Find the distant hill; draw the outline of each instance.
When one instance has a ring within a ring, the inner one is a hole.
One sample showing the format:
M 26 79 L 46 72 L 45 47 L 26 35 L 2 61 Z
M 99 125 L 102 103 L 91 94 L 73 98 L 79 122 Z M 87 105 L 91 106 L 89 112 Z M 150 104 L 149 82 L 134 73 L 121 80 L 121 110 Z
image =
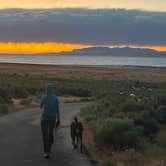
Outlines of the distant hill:
M 116 47 L 117 48 L 101 47 L 91 47 L 89 48 L 77 49 L 71 52 L 62 52 L 57 54 L 62 55 L 100 55 L 117 56 L 157 56 L 157 57 L 159 56 L 166 57 L 166 52 L 159 52 L 152 49 L 133 48 L 127 47 L 122 48 Z

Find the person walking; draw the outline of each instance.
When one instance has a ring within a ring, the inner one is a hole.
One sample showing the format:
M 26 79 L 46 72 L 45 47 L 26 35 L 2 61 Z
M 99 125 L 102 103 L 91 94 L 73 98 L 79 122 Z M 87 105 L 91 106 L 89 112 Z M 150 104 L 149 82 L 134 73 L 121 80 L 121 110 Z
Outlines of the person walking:
M 41 100 L 40 107 L 43 111 L 42 110 L 41 123 L 41 128 L 43 140 L 44 150 L 44 157 L 46 158 L 50 158 L 51 149 L 54 142 L 54 128 L 60 125 L 60 121 L 59 104 L 57 96 L 54 94 L 53 85 L 49 83 L 46 87 L 46 91 L 44 95 L 42 96 Z

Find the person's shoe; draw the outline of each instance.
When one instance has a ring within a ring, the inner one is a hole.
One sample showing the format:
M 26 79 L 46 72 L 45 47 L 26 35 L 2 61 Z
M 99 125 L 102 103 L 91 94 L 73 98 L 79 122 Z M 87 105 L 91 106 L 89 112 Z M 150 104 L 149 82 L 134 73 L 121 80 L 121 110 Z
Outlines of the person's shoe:
M 77 149 L 78 146 L 76 145 L 74 145 L 74 149 Z
M 49 157 L 51 156 L 47 153 L 44 153 L 43 157 L 47 159 L 51 158 Z
M 50 158 L 52 158 L 54 154 L 51 150 L 49 154 Z

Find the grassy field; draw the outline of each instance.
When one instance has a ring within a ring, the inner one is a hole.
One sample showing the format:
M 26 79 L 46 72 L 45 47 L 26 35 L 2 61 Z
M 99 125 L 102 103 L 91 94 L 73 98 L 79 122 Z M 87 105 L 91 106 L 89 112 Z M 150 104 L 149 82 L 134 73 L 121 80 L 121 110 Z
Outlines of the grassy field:
M 101 160 L 101 164 L 105 166 L 138 166 L 166 166 L 166 160 L 165 158 L 166 154 L 166 72 L 166 68 L 121 68 L 117 69 L 113 68 L 107 68 L 67 66 L 18 65 L 14 64 L 0 64 L 0 113 L 5 114 L 14 108 L 15 103 L 19 103 L 27 107 L 33 103 L 38 103 L 43 92 L 46 82 L 52 82 L 55 86 L 55 90 L 57 95 L 63 98 L 72 98 L 75 100 L 90 101 L 90 103 L 87 107 L 83 109 L 81 115 L 85 123 L 85 141 L 92 157 Z
M 120 80 L 124 81 L 125 80 L 136 81 L 138 80 L 142 82 L 152 82 L 157 83 L 166 82 L 166 68 L 123 68 L 95 67 L 91 67 L 71 66 L 61 66 L 41 65 L 32 65 L 4 64 L 0 64 L 0 74 L 16 74 L 25 76 L 28 75 L 33 75 L 41 76 L 45 78 L 51 77 L 62 78 L 69 78 L 96 79 L 94 80 L 99 79 Z
M 102 159 L 102 163 L 106 166 L 115 165 L 133 166 L 138 165 L 145 165 L 149 166 L 152 165 L 156 166 L 159 165 L 164 166 L 166 163 L 166 146 L 165 142 L 166 138 L 166 84 L 156 83 L 125 82 L 110 82 L 110 86 L 107 86 L 106 91 L 97 95 L 93 102 L 83 109 L 81 115 L 85 120 L 86 124 L 90 130 L 90 135 L 92 132 L 92 137 L 90 142 L 86 142 L 89 146 L 88 148 L 92 150 L 92 154 L 98 155 L 93 157 Z

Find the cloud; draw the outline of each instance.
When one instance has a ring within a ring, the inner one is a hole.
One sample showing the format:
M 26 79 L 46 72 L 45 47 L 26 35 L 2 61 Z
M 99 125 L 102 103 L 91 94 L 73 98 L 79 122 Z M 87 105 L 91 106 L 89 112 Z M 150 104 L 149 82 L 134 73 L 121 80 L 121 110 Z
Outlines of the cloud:
M 138 9 L 156 11 L 166 11 L 166 1 L 164 0 L 120 0 L 0 0 L 0 8 L 24 8 L 28 9 L 45 8 L 45 9 L 52 8 L 89 8 L 93 9 L 104 8 L 119 8 L 134 9 Z
M 166 45 L 166 13 L 162 12 L 150 12 L 134 10 L 116 9 L 94 9 L 96 10 L 88 9 L 40 9 L 36 10 L 14 9 L 5 9 L 0 11 L 0 42 L 52 42 L 75 43 L 87 44 L 106 45 L 112 45 L 110 44 L 118 45 L 122 44 L 147 45 Z
M 41 43 L 32 43 L 34 42 L 28 43 L 22 43 L 24 42 L 18 43 L 13 43 L 9 42 L 11 43 L 0 43 L 0 53 L 12 53 L 20 54 L 24 53 L 28 54 L 39 53 L 54 53 L 66 51 L 69 52 L 73 51 L 74 49 L 78 49 L 90 47 L 89 45 L 72 44 L 62 43 L 53 43 L 49 42 Z

